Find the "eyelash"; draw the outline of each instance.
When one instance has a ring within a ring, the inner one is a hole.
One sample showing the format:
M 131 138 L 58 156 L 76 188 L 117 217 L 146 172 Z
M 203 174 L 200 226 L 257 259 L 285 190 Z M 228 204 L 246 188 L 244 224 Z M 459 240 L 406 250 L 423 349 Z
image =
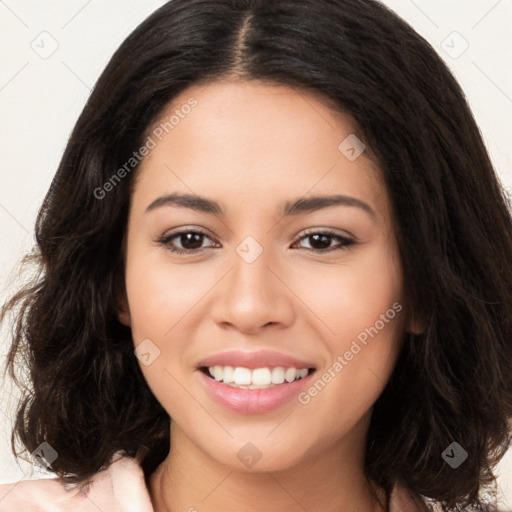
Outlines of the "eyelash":
M 329 253 L 338 250 L 348 250 L 349 247 L 356 245 L 356 241 L 348 237 L 342 236 L 331 230 L 327 229 L 326 230 L 312 231 L 305 234 L 299 238 L 299 242 L 304 239 L 316 235 L 324 235 L 336 239 L 342 243 L 340 247 L 332 249 L 305 249 L 320 254 Z M 188 255 L 202 252 L 208 248 L 196 249 L 180 249 L 170 246 L 171 240 L 185 234 L 198 234 L 210 238 L 208 234 L 198 229 L 186 229 L 162 237 L 155 242 L 165 246 L 168 250 L 176 254 Z

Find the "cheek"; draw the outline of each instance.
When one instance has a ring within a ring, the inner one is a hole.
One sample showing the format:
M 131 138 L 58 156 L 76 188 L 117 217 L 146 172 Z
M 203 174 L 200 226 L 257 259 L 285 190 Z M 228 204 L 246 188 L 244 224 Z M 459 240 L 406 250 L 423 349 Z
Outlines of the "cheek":
M 184 266 L 174 264 L 167 260 L 164 249 L 159 249 L 139 247 L 134 243 L 132 248 L 128 247 L 128 254 L 126 272 L 126 286 L 130 310 L 133 338 L 136 343 L 145 338 L 152 338 L 161 342 L 171 336 L 175 325 L 188 314 L 197 301 L 207 292 L 208 283 L 203 283 L 198 272 L 193 272 L 193 280 L 190 271 L 185 271 Z
M 182 373 L 180 366 L 183 362 L 187 344 L 186 324 L 183 320 L 197 301 L 201 289 L 197 282 L 191 285 L 190 276 L 185 274 L 180 266 L 167 264 L 161 258 L 157 261 L 154 256 L 161 252 L 138 247 L 134 244 L 132 249 L 129 245 L 126 269 L 126 287 L 130 310 L 132 335 L 135 348 L 141 347 L 140 352 L 150 352 L 149 362 L 139 355 L 139 366 L 149 387 L 156 398 L 166 410 L 178 414 L 189 413 L 185 405 Z
M 339 408 L 342 414 L 353 408 L 349 417 L 356 418 L 369 409 L 384 388 L 394 367 L 404 327 L 402 276 L 396 257 L 384 248 L 364 253 L 364 257 L 356 258 L 349 264 L 320 272 L 316 276 L 314 288 L 311 282 L 305 284 L 300 293 L 307 297 L 307 307 L 321 319 L 311 320 L 320 326 L 329 357 L 316 376 L 320 381 L 311 392 L 309 397 L 321 408 Z M 305 395 L 304 404 L 309 399 Z
M 324 327 L 322 331 L 330 341 L 331 346 L 343 349 L 348 339 L 352 339 L 379 320 L 392 306 L 396 302 L 402 304 L 403 294 L 402 274 L 398 260 L 385 244 L 376 244 L 374 248 L 350 254 L 342 264 L 324 266 L 314 271 L 301 272 L 301 278 L 297 281 L 295 289 L 311 311 L 321 320 Z M 399 331 L 401 325 L 399 321 L 403 317 L 392 310 L 393 320 L 389 323 L 394 325 L 392 330 Z M 391 332 L 390 325 L 386 324 L 385 332 Z

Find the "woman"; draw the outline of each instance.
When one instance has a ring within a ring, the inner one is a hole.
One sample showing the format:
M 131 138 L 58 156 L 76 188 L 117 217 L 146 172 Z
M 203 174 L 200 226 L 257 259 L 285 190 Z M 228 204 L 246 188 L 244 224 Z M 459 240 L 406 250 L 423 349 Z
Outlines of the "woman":
M 14 378 L 14 362 L 27 350 L 32 387 L 19 408 L 14 433 L 28 451 L 60 480 L 13 483 L 1 489 L 3 510 L 98 510 L 294 510 L 370 511 L 483 509 L 483 491 L 495 482 L 492 470 L 508 448 L 512 410 L 512 227 L 510 210 L 461 89 L 433 49 L 395 14 L 373 0 L 173 0 L 158 10 L 132 33 L 109 62 L 75 127 L 36 223 L 38 276 L 6 304 L 3 314 L 16 309 L 17 324 L 7 366 Z

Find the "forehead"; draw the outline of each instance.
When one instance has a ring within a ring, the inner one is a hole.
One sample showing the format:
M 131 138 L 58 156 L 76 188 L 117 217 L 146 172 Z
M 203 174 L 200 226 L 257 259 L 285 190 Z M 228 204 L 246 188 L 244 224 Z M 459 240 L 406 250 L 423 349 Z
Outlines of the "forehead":
M 217 198 L 223 203 L 247 203 L 248 199 L 258 197 L 268 203 L 274 200 L 323 193 L 342 193 L 374 203 L 376 210 L 387 210 L 387 196 L 380 171 L 364 152 L 355 159 L 347 158 L 346 149 L 362 136 L 353 118 L 332 109 L 318 96 L 283 85 L 270 85 L 255 81 L 220 81 L 204 85 L 195 85 L 185 90 L 168 105 L 145 134 L 155 140 L 155 146 L 144 159 L 138 170 L 135 192 L 144 195 L 146 200 L 157 194 L 178 190 Z

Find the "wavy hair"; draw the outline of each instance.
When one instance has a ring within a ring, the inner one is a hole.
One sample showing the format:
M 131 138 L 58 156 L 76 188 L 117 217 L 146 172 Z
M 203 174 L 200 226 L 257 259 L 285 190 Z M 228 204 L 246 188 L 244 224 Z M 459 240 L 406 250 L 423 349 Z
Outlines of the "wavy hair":
M 130 329 L 117 321 L 117 301 L 124 285 L 122 243 L 136 168 L 100 199 L 97 192 L 143 143 L 148 130 L 171 100 L 189 86 L 230 77 L 285 85 L 320 97 L 333 109 L 354 116 L 370 155 L 380 168 L 390 195 L 404 276 L 408 308 L 424 327 L 421 334 L 406 334 L 392 376 L 373 409 L 364 466 L 367 477 L 390 493 L 395 484 L 405 485 L 415 496 L 433 499 L 447 511 L 482 506 L 482 490 L 496 482 L 493 469 L 509 447 L 512 410 L 512 226 L 510 205 L 489 158 L 480 133 L 461 88 L 434 49 L 403 20 L 376 0 L 171 0 L 153 13 L 122 43 L 99 78 L 73 130 L 55 176 L 36 219 L 36 245 L 24 263 L 36 265 L 36 275 L 3 305 L 2 316 L 13 316 L 13 334 L 5 369 L 25 391 L 18 405 L 10 444 L 16 457 L 47 441 L 59 454 L 49 469 L 68 483 L 82 483 L 108 464 L 118 449 L 138 458 L 147 478 L 169 452 L 169 416 L 150 391 L 137 363 Z M 468 459 L 454 471 L 440 455 L 454 441 L 468 453 Z M 28 370 L 28 385 L 17 377 L 16 367 Z M 16 440 L 22 443 L 24 451 L 17 451 Z

